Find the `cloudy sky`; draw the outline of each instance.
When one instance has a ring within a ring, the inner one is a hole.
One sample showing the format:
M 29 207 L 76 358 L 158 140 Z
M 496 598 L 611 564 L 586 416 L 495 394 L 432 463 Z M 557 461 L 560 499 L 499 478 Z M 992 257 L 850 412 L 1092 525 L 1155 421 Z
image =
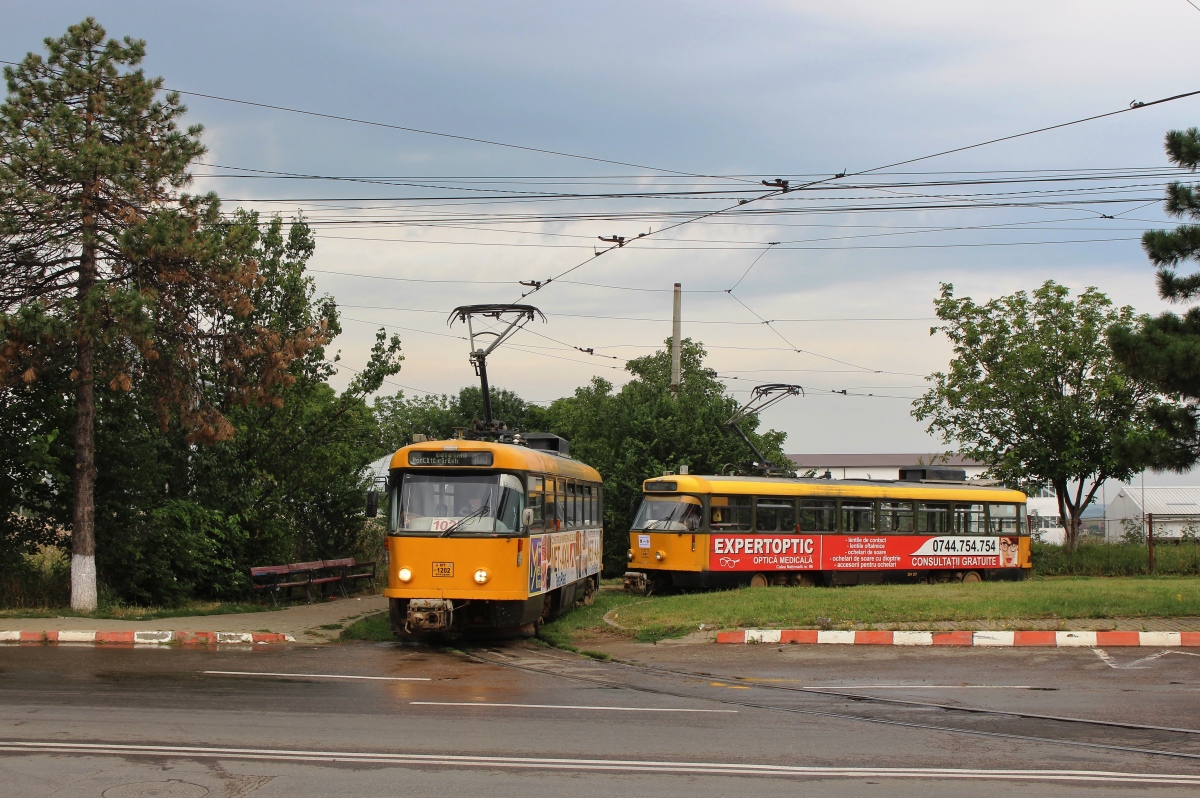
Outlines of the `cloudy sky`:
M 766 415 L 794 452 L 916 452 L 942 449 L 908 413 L 926 374 L 945 367 L 949 347 L 929 330 L 938 283 L 953 282 L 957 293 L 983 299 L 1056 280 L 1077 289 L 1092 285 L 1142 312 L 1159 311 L 1151 270 L 1137 242 L 1141 230 L 1164 225 L 1159 199 L 1172 174 L 1161 151 L 1164 131 L 1200 124 L 1200 96 L 862 175 L 866 170 L 1200 89 L 1193 62 L 1200 12 L 1185 0 L 1085 2 L 666 2 L 608 3 L 380 2 L 0 2 L 0 58 L 13 61 L 91 13 L 113 34 L 147 40 L 146 68 L 173 89 L 378 123 L 371 125 L 188 95 L 189 121 L 203 123 L 209 151 L 196 182 L 236 205 L 310 218 L 320 241 L 312 265 L 320 291 L 337 297 L 347 332 L 337 341 L 346 367 L 360 366 L 380 324 L 402 335 L 407 361 L 389 390 L 452 392 L 474 380 L 459 328 L 445 325 L 449 310 L 461 304 L 516 301 L 525 282 L 572 272 L 529 297 L 548 317 L 491 360 L 493 382 L 542 403 L 567 394 L 597 375 L 620 384 L 623 360 L 652 352 L 668 336 L 672 283 L 684 286 L 684 332 L 709 348 L 709 363 L 739 392 L 759 382 L 800 383 L 809 395 L 781 403 Z M 737 205 L 762 193 L 761 179 L 814 180 L 851 173 L 795 194 Z M 600 236 L 634 237 L 731 205 L 736 210 L 679 226 L 595 258 Z

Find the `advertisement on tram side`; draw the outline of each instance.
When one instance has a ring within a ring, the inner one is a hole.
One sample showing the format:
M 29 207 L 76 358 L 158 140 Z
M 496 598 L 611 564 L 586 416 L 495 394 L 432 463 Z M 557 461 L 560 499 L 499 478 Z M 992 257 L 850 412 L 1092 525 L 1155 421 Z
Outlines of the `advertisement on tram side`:
M 831 535 L 713 534 L 710 539 L 709 568 L 714 571 L 874 570 L 918 570 L 941 569 L 1018 568 L 1018 540 L 1014 537 L 892 535 Z
M 530 550 L 529 563 L 529 594 L 535 594 L 562 587 L 584 577 L 599 573 L 602 559 L 602 540 L 600 529 L 591 529 L 532 536 L 529 541 Z

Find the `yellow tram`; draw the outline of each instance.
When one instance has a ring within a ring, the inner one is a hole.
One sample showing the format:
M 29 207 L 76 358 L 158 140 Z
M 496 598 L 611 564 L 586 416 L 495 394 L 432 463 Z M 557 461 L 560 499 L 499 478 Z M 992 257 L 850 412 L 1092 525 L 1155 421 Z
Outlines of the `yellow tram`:
M 421 442 L 398 449 L 390 461 L 387 537 L 389 606 L 392 631 L 400 637 L 453 636 L 478 633 L 535 633 L 541 624 L 578 603 L 590 603 L 599 583 L 602 558 L 603 487 L 598 471 L 568 457 L 568 441 L 550 434 L 507 435 L 508 442 L 463 439 Z
M 900 480 L 843 480 L 729 476 L 668 475 L 643 482 L 643 501 L 630 531 L 626 589 L 651 592 L 673 587 L 710 587 L 878 583 L 886 581 L 980 581 L 986 579 L 1023 579 L 1032 569 L 1025 494 L 1001 487 L 967 484 L 961 471 L 947 479 L 947 469 L 913 467 L 901 470 Z

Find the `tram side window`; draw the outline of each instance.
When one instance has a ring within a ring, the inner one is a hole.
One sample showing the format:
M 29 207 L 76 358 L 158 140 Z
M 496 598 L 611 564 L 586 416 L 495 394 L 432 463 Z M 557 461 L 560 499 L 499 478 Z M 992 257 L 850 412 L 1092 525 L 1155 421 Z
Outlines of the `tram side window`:
M 848 499 L 841 502 L 841 529 L 843 533 L 875 532 L 875 505 L 873 501 L 862 499 Z
M 592 506 L 591 485 L 579 485 L 580 496 L 581 516 L 581 526 L 587 527 L 591 526 L 592 512 Z
M 546 529 L 552 531 L 558 527 L 558 524 L 563 521 L 563 516 L 558 515 L 558 505 L 554 496 L 554 480 L 547 476 L 546 481 Z
M 566 498 L 565 527 L 574 528 L 577 524 L 577 484 L 573 481 L 567 482 L 565 494 Z
M 566 510 L 567 504 L 566 481 L 558 478 L 555 482 L 555 516 L 557 520 L 556 529 L 562 529 L 568 526 Z
M 1020 534 L 1021 530 L 1018 524 L 1017 506 L 1012 504 L 989 504 L 988 509 L 988 534 L 1010 536 Z
M 746 531 L 751 530 L 751 498 L 741 496 L 721 497 L 715 496 L 710 499 L 710 527 L 715 530 Z
M 982 535 L 986 533 L 984 504 L 956 504 L 954 510 L 953 534 L 968 535 Z
M 529 476 L 527 480 L 527 505 L 533 512 L 533 522 L 531 527 L 539 530 L 543 528 L 544 524 L 544 479 L 541 477 Z
M 913 504 L 909 502 L 882 501 L 880 505 L 880 531 L 886 534 L 911 534 L 914 530 L 914 517 Z
M 800 501 L 799 530 L 805 532 L 837 532 L 837 514 L 836 499 L 803 499 Z
M 795 528 L 795 508 L 793 500 L 786 498 L 757 498 L 756 505 L 755 528 L 759 531 L 769 532 L 776 531 L 793 532 Z
M 944 535 L 949 534 L 949 515 L 950 505 L 946 503 L 918 503 L 917 528 L 918 533 L 928 535 Z

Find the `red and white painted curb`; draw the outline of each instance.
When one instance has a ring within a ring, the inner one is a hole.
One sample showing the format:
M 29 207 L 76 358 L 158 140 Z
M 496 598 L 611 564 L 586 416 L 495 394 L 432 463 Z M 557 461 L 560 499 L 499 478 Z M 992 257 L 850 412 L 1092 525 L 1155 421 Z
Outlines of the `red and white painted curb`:
M 199 646 L 237 644 L 272 644 L 297 642 L 292 635 L 279 633 L 220 632 L 208 631 L 196 632 L 147 630 L 125 631 L 61 630 L 57 631 L 0 631 L 0 643 L 33 645 L 48 644 L 114 645 L 121 646 L 157 646 L 172 645 Z
M 718 633 L 716 643 L 748 644 L 755 643 L 873 645 L 900 646 L 1032 647 L 1200 647 L 1200 632 L 1090 631 L 847 631 L 821 630 L 769 630 L 747 629 Z

